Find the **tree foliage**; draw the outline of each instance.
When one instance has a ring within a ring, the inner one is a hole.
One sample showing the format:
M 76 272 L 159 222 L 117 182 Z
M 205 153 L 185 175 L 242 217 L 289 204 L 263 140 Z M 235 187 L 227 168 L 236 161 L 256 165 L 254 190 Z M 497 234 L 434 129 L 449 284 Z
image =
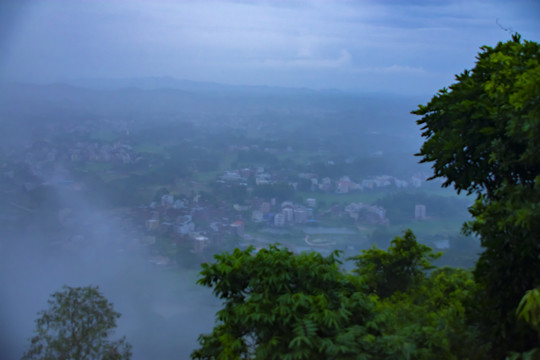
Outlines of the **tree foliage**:
M 537 42 L 523 41 L 517 33 L 511 40 L 493 47 L 484 46 L 473 69 L 456 76 L 458 82 L 441 91 L 425 106 L 421 106 L 412 113 L 423 116 L 419 121 L 426 139 L 418 155 L 422 157 L 422 162 L 433 162 L 434 177 L 445 178 L 444 186 L 453 185 L 458 192 L 465 191 L 477 194 L 477 200 L 470 210 L 474 218 L 466 227 L 467 232 L 479 235 L 484 248 L 475 270 L 475 278 L 481 289 L 477 300 L 482 304 L 477 314 L 486 334 L 486 341 L 493 344 L 492 357 L 502 358 L 511 350 L 523 351 L 538 345 L 538 339 L 532 328 L 515 316 L 515 310 L 526 291 L 538 287 L 540 282 L 540 174 L 540 46 Z
M 243 251 L 237 249 L 232 252 L 215 256 L 216 262 L 204 265 L 199 283 L 213 288 L 214 294 L 224 300 L 224 306 L 217 314 L 217 323 L 212 333 L 199 338 L 201 348 L 193 352 L 192 358 L 199 359 L 339 359 L 356 358 L 367 359 L 385 357 L 392 351 L 379 331 L 373 300 L 364 289 L 358 278 L 339 271 L 336 252 L 327 257 L 314 253 L 295 255 L 288 250 L 277 246 L 271 246 L 255 253 L 253 247 Z M 398 343 L 394 348 L 400 348 Z
M 359 274 L 372 292 L 383 298 L 391 295 L 397 291 L 403 292 L 414 286 L 419 285 L 425 277 L 425 271 L 435 268 L 431 263 L 431 261 L 440 257 L 441 253 L 433 253 L 431 248 L 425 245 L 418 243 L 415 236 L 409 228 L 402 237 L 396 236 L 387 251 L 374 247 L 368 250 L 363 250 L 361 255 L 352 258 L 355 262 L 357 267 L 355 271 Z
M 445 187 L 452 184 L 459 191 L 486 193 L 490 196 L 498 189 L 507 184 L 534 185 L 539 169 L 538 145 L 540 141 L 540 71 L 539 58 L 540 48 L 538 43 L 529 41 L 521 42 L 519 35 L 515 35 L 511 41 L 498 44 L 495 48 L 484 46 L 472 71 L 467 70 L 456 76 L 457 83 L 440 91 L 426 106 L 420 105 L 414 114 L 424 116 L 417 123 L 422 126 L 423 135 L 426 139 L 418 155 L 422 156 L 421 162 L 433 162 L 434 174 L 432 178 L 439 177 L 445 178 Z
M 317 253 L 296 254 L 274 245 L 255 253 L 253 248 L 216 255 L 214 264 L 204 264 L 199 283 L 213 288 L 214 294 L 223 300 L 223 308 L 217 312 L 217 322 L 213 332 L 199 337 L 201 347 L 192 353 L 193 359 L 435 359 L 481 359 L 485 349 L 479 346 L 477 332 L 466 321 L 466 305 L 470 300 L 475 284 L 469 271 L 445 268 L 433 270 L 429 275 L 426 271 L 435 268 L 429 261 L 437 256 L 429 247 L 417 243 L 413 233 L 408 230 L 403 238 L 397 237 L 388 251 L 370 249 L 356 259 L 359 275 L 340 270 L 336 252 L 326 258 Z M 379 288 L 373 288 L 374 278 L 381 288 L 389 289 L 384 299 L 378 296 Z M 384 264 L 383 271 L 378 265 L 381 258 Z
M 116 324 L 116 319 L 120 317 L 119 313 L 115 312 L 111 303 L 98 291 L 98 287 L 75 287 L 64 286 L 61 291 L 54 293 L 48 301 L 49 308 L 39 313 L 40 317 L 36 320 L 35 336 L 30 339 L 30 345 L 23 357 L 24 360 L 37 359 L 43 360 L 70 359 L 96 359 L 111 360 L 129 359 L 131 355 L 131 345 L 123 338 L 116 341 L 108 340 Z

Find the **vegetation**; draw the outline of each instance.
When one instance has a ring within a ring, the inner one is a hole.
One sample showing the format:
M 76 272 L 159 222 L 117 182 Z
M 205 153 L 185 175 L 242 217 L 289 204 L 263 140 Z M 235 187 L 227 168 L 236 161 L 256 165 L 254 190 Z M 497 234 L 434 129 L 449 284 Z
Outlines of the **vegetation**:
M 503 358 L 509 350 L 524 351 L 538 345 L 538 338 L 533 329 L 515 316 L 517 306 L 527 291 L 540 286 L 540 248 L 538 238 L 540 231 L 540 156 L 540 86 L 540 45 L 534 42 L 524 41 L 516 33 L 511 41 L 500 43 L 494 48 L 483 46 L 475 68 L 457 76 L 458 83 L 440 91 L 426 106 L 421 106 L 413 113 L 424 116 L 418 123 L 423 126 L 423 135 L 426 139 L 419 154 L 424 162 L 433 162 L 434 176 L 446 179 L 443 186 L 453 185 L 456 190 L 477 194 L 477 199 L 470 211 L 474 219 L 467 224 L 467 231 L 479 236 L 484 250 L 475 269 L 475 278 L 480 287 L 478 298 L 482 305 L 476 316 L 484 328 L 485 341 L 494 344 L 491 353 L 494 358 Z
M 36 321 L 35 336 L 31 338 L 29 348 L 23 357 L 24 360 L 37 359 L 45 360 L 62 359 L 103 359 L 112 360 L 129 359 L 131 355 L 131 345 L 125 341 L 125 337 L 116 341 L 109 340 L 112 330 L 116 327 L 116 319 L 120 317 L 119 313 L 115 312 L 111 303 L 99 292 L 97 287 L 75 287 L 64 286 L 62 291 L 53 293 L 49 301 L 49 309 L 39 313 L 40 317 Z
M 466 323 L 465 304 L 470 298 L 474 284 L 471 274 L 464 270 L 443 268 L 426 275 L 425 270 L 434 268 L 430 261 L 438 256 L 429 247 L 417 243 L 413 233 L 408 230 L 403 237 L 396 237 L 388 250 L 371 249 L 354 258 L 358 267 L 353 271 L 357 274 L 341 272 L 337 252 L 325 257 L 317 253 L 294 254 L 288 250 L 274 245 L 255 253 L 253 248 L 215 255 L 216 263 L 204 264 L 199 283 L 214 289 L 214 294 L 224 300 L 224 308 L 217 313 L 218 322 L 212 334 L 199 336 L 201 348 L 193 352 L 192 359 L 339 359 L 357 358 L 374 359 L 433 358 L 458 359 L 477 358 L 483 347 L 477 346 L 477 352 L 462 348 L 463 344 L 477 345 L 475 330 Z
M 204 264 L 199 283 L 214 289 L 214 294 L 224 300 L 224 308 L 217 313 L 217 323 L 212 334 L 199 336 L 200 348 L 191 354 L 194 359 L 357 359 L 474 359 L 535 358 L 539 352 L 539 325 L 540 250 L 538 235 L 540 231 L 540 86 L 540 44 L 522 40 L 515 34 L 512 40 L 493 47 L 483 47 L 474 69 L 457 76 L 457 83 L 441 91 L 425 106 L 421 106 L 412 113 L 423 116 L 418 122 L 422 126 L 425 142 L 419 153 L 423 162 L 433 163 L 434 178 L 445 178 L 444 187 L 451 185 L 459 192 L 463 191 L 478 196 L 470 211 L 473 219 L 464 226 L 467 233 L 477 235 L 484 250 L 473 273 L 461 269 L 437 268 L 430 262 L 438 257 L 429 247 L 419 244 L 410 230 L 394 239 L 387 250 L 372 248 L 353 258 L 357 267 L 350 274 L 339 269 L 338 252 L 325 257 L 315 253 L 294 255 L 289 251 L 274 245 L 255 253 L 253 248 L 216 255 L 214 264 Z
M 421 283 L 425 276 L 425 272 L 434 268 L 430 261 L 440 257 L 440 253 L 434 254 L 429 247 L 418 243 L 414 235 L 411 230 L 407 230 L 403 237 L 396 237 L 387 251 L 375 248 L 363 251 L 363 254 L 352 258 L 356 263 L 357 268 L 356 272 L 361 276 L 368 287 L 370 292 L 372 292 L 383 298 L 389 297 L 396 291 L 404 291 Z

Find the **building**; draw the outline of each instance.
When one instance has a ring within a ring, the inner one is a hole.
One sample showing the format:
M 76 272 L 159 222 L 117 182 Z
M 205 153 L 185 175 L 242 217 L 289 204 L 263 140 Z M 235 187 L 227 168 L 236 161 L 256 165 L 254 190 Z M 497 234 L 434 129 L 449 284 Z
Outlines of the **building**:
M 241 220 L 237 220 L 231 224 L 230 227 L 235 230 L 236 234 L 240 236 L 242 236 L 244 233 L 244 222 Z
M 173 196 L 169 194 L 166 194 L 161 197 L 161 205 L 167 208 L 172 206 L 174 202 L 174 198 Z
M 201 253 L 208 244 L 208 238 L 204 236 L 195 236 L 194 239 L 194 250 L 192 250 L 196 253 Z
M 271 208 L 271 204 L 268 202 L 263 202 L 260 206 L 260 210 L 263 214 L 264 215 L 270 212 Z
M 259 210 L 254 210 L 252 213 L 252 221 L 256 223 L 259 223 L 263 221 L 263 212 Z
M 282 209 L 282 213 L 285 218 L 285 221 L 288 223 L 292 223 L 294 220 L 294 212 L 292 208 L 290 207 L 284 207 L 286 208 Z
M 155 219 L 148 219 L 150 220 L 146 220 L 145 224 L 148 231 L 153 231 L 158 229 L 159 227 L 159 221 Z
M 298 207 L 294 209 L 294 221 L 297 223 L 303 223 L 307 222 L 308 217 L 308 213 L 305 207 Z
M 425 220 L 426 218 L 426 206 L 424 205 L 416 205 L 415 208 L 415 220 Z
M 279 213 L 274 216 L 274 225 L 280 227 L 285 225 L 285 216 L 283 214 Z

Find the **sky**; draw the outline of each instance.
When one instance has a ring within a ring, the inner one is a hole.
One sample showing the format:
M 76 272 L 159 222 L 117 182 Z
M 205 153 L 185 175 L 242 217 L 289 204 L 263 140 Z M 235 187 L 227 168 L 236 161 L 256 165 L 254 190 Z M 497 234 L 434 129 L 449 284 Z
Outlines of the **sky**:
M 475 57 L 482 45 L 494 46 L 498 42 L 510 39 L 510 32 L 518 32 L 527 40 L 540 41 L 540 0 L 495 1 L 491 0 L 402 1 L 396 0 L 320 1 L 247 1 L 85 0 L 3 0 L 0 6 L 0 81 L 55 82 L 94 78 L 173 77 L 179 79 L 232 84 L 419 94 L 432 93 L 454 82 L 454 75 L 474 66 Z

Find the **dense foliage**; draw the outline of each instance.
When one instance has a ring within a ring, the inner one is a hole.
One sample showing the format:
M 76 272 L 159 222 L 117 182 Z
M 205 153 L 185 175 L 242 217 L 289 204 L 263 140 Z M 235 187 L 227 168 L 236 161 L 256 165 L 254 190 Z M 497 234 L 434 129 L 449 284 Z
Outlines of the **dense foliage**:
M 424 116 L 418 122 L 423 128 L 423 135 L 426 139 L 419 154 L 424 162 L 433 162 L 434 176 L 446 179 L 444 185 L 453 185 L 457 190 L 477 194 L 477 200 L 470 210 L 474 218 L 466 227 L 467 231 L 479 236 L 484 250 L 475 269 L 475 278 L 481 290 L 478 294 L 479 307 L 477 313 L 478 320 L 483 327 L 485 341 L 493 345 L 491 353 L 494 358 L 502 358 L 511 350 L 524 351 L 539 345 L 537 335 L 529 325 L 515 317 L 518 304 L 527 291 L 540 286 L 540 155 L 540 44 L 521 40 L 519 35 L 514 35 L 512 40 L 493 47 L 483 47 L 474 69 L 457 76 L 458 83 L 440 91 L 426 106 L 421 106 L 413 113 Z
M 475 285 L 470 272 L 446 268 L 438 269 L 429 274 L 424 271 L 435 267 L 428 261 L 437 257 L 430 248 L 417 242 L 412 232 L 408 231 L 403 236 L 395 238 L 388 250 L 370 249 L 355 258 L 358 275 L 340 270 L 336 252 L 325 258 L 317 253 L 304 253 L 296 255 L 286 249 L 274 246 L 255 252 L 253 248 L 216 255 L 214 264 L 204 264 L 199 283 L 213 288 L 215 295 L 224 300 L 224 307 L 217 314 L 217 323 L 212 333 L 199 336 L 201 347 L 191 355 L 196 359 L 401 359 L 407 358 L 426 359 L 438 358 L 455 359 L 480 358 L 483 348 L 475 343 L 477 336 L 473 328 L 466 324 L 465 307 Z M 462 348 L 465 343 L 477 349 Z
M 43 360 L 64 359 L 78 359 L 85 360 L 102 359 L 112 360 L 129 359 L 131 355 L 131 345 L 125 341 L 125 338 L 115 341 L 108 340 L 111 333 L 116 326 L 116 319 L 121 315 L 114 311 L 111 303 L 99 292 L 97 287 L 74 287 L 64 286 L 62 291 L 53 293 L 49 301 L 49 309 L 39 313 L 40 317 L 36 321 L 35 335 L 30 340 L 30 346 L 22 359 L 39 359 Z
M 353 357 L 357 353 L 375 354 L 385 351 L 379 339 L 380 334 L 375 319 L 374 304 L 357 280 L 339 271 L 336 253 L 326 258 L 316 253 L 296 255 L 286 249 L 272 246 L 255 253 L 253 248 L 215 256 L 216 262 L 212 264 L 204 264 L 199 283 L 213 288 L 215 295 L 224 300 L 224 308 L 217 313 L 218 322 L 212 334 L 200 336 L 201 348 L 193 353 L 193 358 L 200 359 L 329 359 Z

